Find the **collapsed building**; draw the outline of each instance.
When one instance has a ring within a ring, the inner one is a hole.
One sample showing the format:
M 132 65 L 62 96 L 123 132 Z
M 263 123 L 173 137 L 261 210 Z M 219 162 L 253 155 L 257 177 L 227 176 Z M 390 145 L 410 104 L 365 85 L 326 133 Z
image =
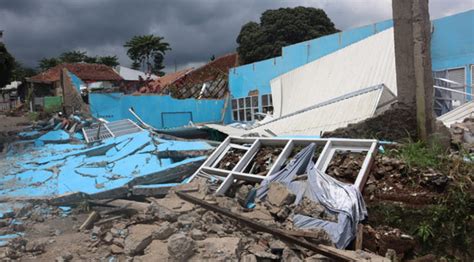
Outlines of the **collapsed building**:
M 361 224 L 368 216 L 366 202 L 375 198 L 412 199 L 430 202 L 442 193 L 456 174 L 447 175 L 428 168 L 415 168 L 388 155 L 376 156 L 395 144 L 372 139 L 318 138 L 324 133 L 383 114 L 397 99 L 396 77 L 392 20 L 334 34 L 283 48 L 282 56 L 238 67 L 236 54 L 225 55 L 197 68 L 186 69 L 157 78 L 122 69 L 106 78 L 90 77 L 76 66 L 57 68 L 29 80 L 35 88 L 47 87 L 53 94 L 64 96 L 63 106 L 68 116 L 57 116 L 31 127 L 29 131 L 17 134 L 21 139 L 9 145 L 0 167 L 2 171 L 0 197 L 5 233 L 0 244 L 7 247 L 4 257 L 15 259 L 22 256 L 46 258 L 44 244 L 26 243 L 23 237 L 34 232 L 21 227 L 23 222 L 33 226 L 44 218 L 73 217 L 74 230 L 68 234 L 86 242 L 72 254 L 61 255 L 58 260 L 82 259 L 81 253 L 86 252 L 91 257 L 117 259 L 134 257 L 138 260 L 217 260 L 249 260 L 318 261 L 328 259 L 347 261 L 388 261 L 382 255 L 408 257 L 415 251 L 413 232 L 389 231 L 381 235 L 374 229 Z M 433 21 L 433 68 L 437 86 L 437 112 L 445 125 L 456 123 L 452 138 L 462 144 L 471 145 L 474 132 L 471 97 L 474 54 L 472 38 L 466 38 L 448 26 L 469 24 L 474 18 L 474 11 L 470 11 Z M 221 142 L 183 139 L 173 136 L 191 130 L 210 128 L 231 135 Z M 88 216 L 70 213 L 70 206 L 91 211 Z M 89 106 L 78 100 L 81 90 L 88 90 Z M 113 88 L 122 80 L 135 81 L 125 88 Z M 448 48 L 438 41 L 461 38 Z M 363 249 L 364 236 L 370 246 Z M 465 52 L 459 61 L 457 52 Z M 410 185 L 415 188 L 414 193 L 407 189 Z

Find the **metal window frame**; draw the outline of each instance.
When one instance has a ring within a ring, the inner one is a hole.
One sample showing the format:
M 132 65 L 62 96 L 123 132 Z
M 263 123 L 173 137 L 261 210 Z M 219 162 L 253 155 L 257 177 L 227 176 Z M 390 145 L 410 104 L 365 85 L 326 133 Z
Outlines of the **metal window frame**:
M 323 149 L 315 165 L 318 170 L 326 171 L 334 155 L 338 151 L 366 152 L 366 156 L 358 173 L 354 185 L 362 192 L 368 176 L 378 144 L 378 140 L 368 139 L 321 138 L 246 138 L 229 136 L 215 150 L 195 173 L 191 176 L 190 181 L 200 174 L 204 173 L 220 177 L 223 181 L 216 191 L 215 195 L 224 195 L 236 180 L 243 180 L 260 183 L 267 176 L 278 172 L 282 166 L 291 154 L 294 147 L 308 145 L 315 142 L 318 146 L 323 146 Z M 284 145 L 284 148 L 273 164 L 266 176 L 245 173 L 243 171 L 256 155 L 262 145 Z M 232 170 L 227 170 L 216 168 L 217 164 L 234 144 L 251 144 L 247 151 L 240 159 Z
M 87 143 L 89 143 L 103 140 L 104 139 L 116 137 L 120 136 L 140 132 L 144 130 L 133 121 L 129 119 L 123 119 L 121 120 L 115 121 L 101 124 L 101 128 L 100 132 L 99 137 L 95 136 L 94 133 L 97 133 L 98 127 L 88 128 L 82 128 L 82 132 Z
M 253 96 L 248 96 L 237 98 L 235 98 L 231 99 L 236 101 L 236 108 L 233 107 L 232 102 L 231 100 L 231 104 L 232 118 L 234 121 L 247 122 L 253 121 L 256 119 L 254 111 L 254 109 L 257 109 L 256 113 L 260 112 L 258 105 L 258 99 L 258 95 L 251 95 Z M 251 115 L 250 119 L 247 119 L 246 110 L 250 110 L 251 114 Z M 239 104 L 239 100 L 243 98 L 243 106 L 242 108 Z M 246 100 L 250 98 L 250 105 L 251 106 L 247 107 Z M 257 97 L 257 103 L 255 106 L 254 104 L 254 100 L 251 98 L 256 97 Z M 240 114 L 241 109 L 242 111 L 243 109 L 244 116 L 243 114 L 243 119 L 241 119 Z M 237 114 L 237 119 L 234 118 L 234 112 L 238 113 Z

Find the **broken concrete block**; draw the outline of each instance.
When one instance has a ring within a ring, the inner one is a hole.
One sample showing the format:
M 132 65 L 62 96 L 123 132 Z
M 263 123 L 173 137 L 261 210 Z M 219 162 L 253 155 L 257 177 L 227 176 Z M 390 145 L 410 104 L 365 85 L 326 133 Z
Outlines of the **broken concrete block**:
M 284 247 L 281 257 L 281 261 L 284 262 L 300 262 L 302 261 L 293 250 L 287 247 L 285 249 Z
M 124 245 L 124 252 L 128 255 L 135 255 L 140 253 L 151 243 L 152 239 L 152 234 L 156 226 L 152 225 L 148 225 L 140 224 L 141 225 L 136 225 L 130 228 L 129 233 L 125 240 Z
M 113 241 L 113 237 L 112 233 L 108 232 L 107 232 L 104 237 L 103 239 L 105 241 L 103 242 L 110 243 Z
M 294 201 L 296 196 L 294 194 L 290 192 L 286 186 L 280 183 L 271 183 L 269 187 L 269 190 L 267 195 L 267 199 L 272 205 L 279 206 L 292 204 Z
M 166 239 L 176 232 L 176 227 L 172 224 L 168 222 L 165 222 L 161 224 L 152 234 L 153 239 L 163 240 Z
M 25 251 L 28 252 L 43 253 L 45 250 L 46 242 L 42 241 L 30 241 L 26 243 L 25 247 Z
M 169 221 L 170 222 L 175 222 L 177 219 L 178 215 L 179 214 L 167 208 L 157 204 L 152 204 L 151 209 L 151 211 L 155 217 L 161 220 Z
M 205 233 L 200 230 L 196 229 L 193 229 L 191 232 L 191 238 L 195 240 L 204 240 L 206 237 Z
M 194 240 L 188 237 L 185 234 L 181 233 L 180 233 L 172 235 L 169 239 L 168 244 L 168 252 L 171 257 L 178 260 L 185 260 L 192 256 L 194 254 L 195 242 Z
M 257 262 L 257 259 L 255 255 L 251 254 L 247 254 L 243 256 L 242 256 L 240 261 L 243 262 Z
M 215 237 L 211 237 L 197 242 L 201 247 L 202 245 L 202 250 L 209 253 L 209 257 L 211 261 L 219 260 L 223 259 L 223 261 L 238 261 L 238 255 L 243 247 L 243 243 L 240 238 L 236 237 L 225 237 L 219 238 Z
M 67 252 L 67 253 L 61 256 L 57 257 L 56 257 L 55 261 L 58 262 L 67 262 L 72 261 L 73 257 L 73 255 L 69 252 Z
M 121 247 L 117 245 L 113 244 L 112 246 L 111 244 L 110 251 L 113 254 L 120 254 L 124 253 L 124 249 Z

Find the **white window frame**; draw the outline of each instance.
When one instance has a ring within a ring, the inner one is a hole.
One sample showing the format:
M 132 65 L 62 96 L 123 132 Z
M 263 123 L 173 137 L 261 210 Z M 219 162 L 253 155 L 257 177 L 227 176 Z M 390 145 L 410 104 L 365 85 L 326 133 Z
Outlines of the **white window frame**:
M 273 105 L 272 97 L 271 93 L 269 94 L 264 94 L 261 96 L 262 102 L 262 113 L 266 114 L 271 111 L 272 115 L 274 110 Z M 266 101 L 266 106 L 265 103 L 265 99 Z
M 255 96 L 251 96 L 236 98 L 232 99 L 231 103 L 232 113 L 232 119 L 235 121 L 244 122 L 248 122 L 253 121 L 256 119 L 255 114 L 259 112 L 258 102 L 258 97 L 257 95 Z M 247 114 L 250 113 L 250 115 Z

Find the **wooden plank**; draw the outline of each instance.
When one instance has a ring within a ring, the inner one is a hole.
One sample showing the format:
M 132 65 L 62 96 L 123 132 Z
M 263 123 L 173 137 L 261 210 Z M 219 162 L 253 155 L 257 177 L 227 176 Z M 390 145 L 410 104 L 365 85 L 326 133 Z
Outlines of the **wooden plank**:
M 363 225 L 358 223 L 357 228 L 355 243 L 355 250 L 362 250 L 363 242 Z

